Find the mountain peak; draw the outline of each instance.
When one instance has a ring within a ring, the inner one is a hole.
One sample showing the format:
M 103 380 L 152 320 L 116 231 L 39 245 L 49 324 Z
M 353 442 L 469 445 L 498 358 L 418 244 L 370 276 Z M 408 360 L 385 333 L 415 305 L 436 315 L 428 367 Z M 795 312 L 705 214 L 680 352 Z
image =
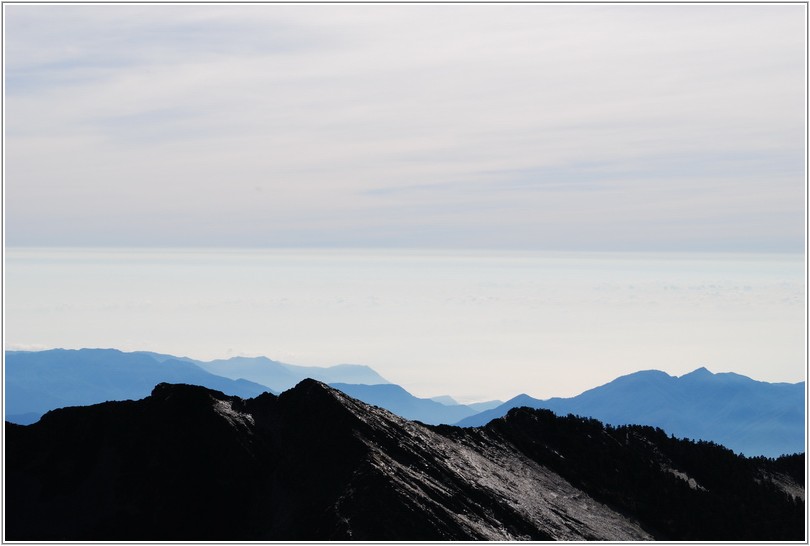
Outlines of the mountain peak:
M 524 404 L 534 402 L 538 400 L 525 393 L 521 393 L 512 398 L 505 403 L 508 404 Z
M 155 385 L 151 393 L 152 397 L 164 399 L 176 395 L 192 396 L 204 394 L 209 395 L 215 398 L 220 399 L 231 398 L 222 392 L 212 389 L 197 385 L 162 382 Z
M 686 378 L 707 378 L 715 375 L 705 367 L 700 367 L 695 370 L 689 373 L 680 376 L 681 379 Z
M 523 408 L 478 430 L 424 426 L 355 400 L 318 381 L 307 378 L 277 398 L 270 394 L 247 400 L 192 385 L 160 383 L 147 399 L 54 410 L 53 417 L 28 426 L 6 424 L 6 530 L 8 539 L 47 542 L 62 540 L 86 541 L 350 541 L 595 540 L 796 540 L 803 536 L 804 508 L 762 482 L 764 473 L 780 471 L 774 462 L 743 460 L 724 448 L 677 441 L 649 427 L 605 428 L 600 422 Z M 707 492 L 690 487 L 685 465 L 708 450 L 711 467 L 694 477 Z M 757 502 L 739 503 L 737 490 L 726 487 L 726 477 L 745 486 Z M 781 473 L 778 478 L 797 491 L 802 488 L 798 480 Z M 659 509 L 639 511 L 636 507 L 650 504 L 649 498 L 660 504 Z M 684 476 L 682 484 L 671 475 Z
M 163 382 L 156 385 L 153 390 L 149 398 L 164 407 L 169 408 L 177 408 L 177 407 L 202 409 L 216 406 L 221 403 L 225 403 L 229 404 L 241 398 L 227 395 L 222 392 L 205 387 L 196 385 L 178 383 L 176 384 Z
M 305 378 L 298 383 L 293 389 L 304 389 L 308 390 L 310 389 L 319 388 L 324 390 L 331 391 L 332 389 L 327 385 L 322 382 L 312 378 Z
M 305 378 L 289 389 L 281 393 L 279 396 L 285 399 L 317 399 L 322 398 L 335 390 L 320 381 L 310 378 Z
M 319 412 L 326 412 L 321 415 L 329 418 L 333 417 L 338 407 L 342 410 L 354 413 L 353 400 L 340 391 L 312 378 L 307 378 L 302 380 L 292 388 L 279 394 L 279 400 L 291 407 L 300 408 L 309 408 L 307 412 L 317 408 Z

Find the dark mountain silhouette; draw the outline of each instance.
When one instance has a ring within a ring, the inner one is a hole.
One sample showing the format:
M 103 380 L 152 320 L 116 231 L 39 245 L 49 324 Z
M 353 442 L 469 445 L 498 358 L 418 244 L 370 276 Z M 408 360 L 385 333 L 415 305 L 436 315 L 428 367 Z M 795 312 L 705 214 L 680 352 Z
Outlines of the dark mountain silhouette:
M 771 457 L 804 451 L 804 383 L 765 383 L 734 373 L 714 374 L 704 367 L 680 377 L 673 377 L 661 371 L 643 371 L 620 377 L 610 383 L 587 391 L 575 397 L 538 400 L 524 394 L 516 397 L 495 408 L 458 421 L 457 426 L 480 426 L 507 413 L 512 408 L 522 406 L 549 409 L 559 415 L 573 414 L 597 419 L 611 425 L 638 424 L 659 427 L 679 437 L 713 441 L 740 453 L 752 456 L 761 455 Z
M 6 420 L 23 424 L 36 421 L 44 412 L 61 407 L 92 404 L 114 400 L 140 399 L 149 395 L 156 384 L 164 382 L 196 384 L 242 397 L 253 397 L 268 390 L 265 386 L 245 380 L 234 380 L 214 375 L 202 369 L 192 362 L 173 358 L 166 358 L 160 361 L 145 353 L 127 353 L 112 349 L 89 349 L 73 350 L 56 349 L 36 352 L 5 351 L 5 404 Z
M 518 409 L 480 429 L 421 425 L 363 403 L 321 383 L 308 379 L 278 396 L 268 393 L 246 400 L 196 386 L 159 384 L 146 399 L 53 410 L 32 426 L 5 424 L 5 539 L 13 541 L 210 540 L 404 540 L 553 539 L 780 540 L 804 540 L 803 456 L 748 460 L 712 443 L 677 440 L 652 427 L 607 427 L 592 419 L 560 418 L 545 410 Z
M 478 413 L 473 409 L 467 406 L 457 404 L 451 405 L 446 405 L 433 400 L 415 397 L 399 385 L 392 384 L 372 385 L 360 385 L 340 383 L 331 383 L 330 386 L 368 404 L 379 406 L 407 419 L 420 421 L 429 424 L 448 424 Z

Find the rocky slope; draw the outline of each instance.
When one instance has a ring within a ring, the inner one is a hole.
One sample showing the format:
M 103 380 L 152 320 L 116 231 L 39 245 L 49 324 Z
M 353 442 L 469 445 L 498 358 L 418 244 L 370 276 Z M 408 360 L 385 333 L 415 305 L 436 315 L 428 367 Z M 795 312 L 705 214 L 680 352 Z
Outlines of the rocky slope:
M 593 420 L 559 419 L 548 411 L 520 409 L 482 428 L 433 427 L 405 420 L 383 409 L 367 405 L 314 380 L 306 380 L 277 397 L 268 393 L 246 400 L 196 386 L 159 384 L 147 399 L 54 410 L 29 427 L 6 423 L 5 540 L 233 540 L 598 540 L 691 539 L 762 540 L 803 539 L 803 509 L 803 483 L 795 461 L 745 460 L 718 446 L 677 441 L 654 429 L 635 427 L 608 428 Z M 719 478 L 698 472 L 702 460 L 731 469 Z

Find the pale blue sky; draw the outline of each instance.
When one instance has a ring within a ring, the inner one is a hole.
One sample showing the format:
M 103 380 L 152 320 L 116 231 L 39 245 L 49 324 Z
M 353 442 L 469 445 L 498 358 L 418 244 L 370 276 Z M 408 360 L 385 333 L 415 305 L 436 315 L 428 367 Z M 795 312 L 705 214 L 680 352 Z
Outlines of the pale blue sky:
M 650 367 L 681 375 L 701 366 L 770 381 L 800 381 L 804 376 L 805 10 L 804 5 L 174 5 L 4 5 L 5 104 L 5 340 L 7 348 L 94 347 L 157 351 L 206 359 L 258 354 L 299 365 L 366 364 L 420 396 L 449 394 L 468 400 L 531 394 L 538 397 L 572 395 L 627 373 Z M 80 250 L 76 248 L 104 247 L 194 247 L 199 250 Z M 595 250 L 663 253 L 591 254 L 537 252 Z M 291 249 L 243 252 L 239 248 L 264 246 Z
M 331 246 L 801 252 L 804 247 L 804 6 L 800 5 L 290 5 L 75 6 L 5 4 L 5 244 L 20 246 Z

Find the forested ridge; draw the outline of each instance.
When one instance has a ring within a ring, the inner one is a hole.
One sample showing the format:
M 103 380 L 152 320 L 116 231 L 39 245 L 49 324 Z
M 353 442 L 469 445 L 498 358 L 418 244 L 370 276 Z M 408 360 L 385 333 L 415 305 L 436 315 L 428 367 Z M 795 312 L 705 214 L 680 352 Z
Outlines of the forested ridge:
M 804 535 L 804 499 L 789 494 L 774 478 L 787 476 L 800 486 L 804 484 L 805 454 L 788 455 L 773 459 L 763 457 L 747 458 L 713 442 L 675 438 L 659 428 L 635 425 L 611 426 L 594 419 L 572 416 L 559 417 L 547 410 L 516 408 L 503 419 L 494 420 L 485 427 L 513 444 L 536 461 L 552 469 L 599 500 L 622 512 L 643 522 L 646 529 L 660 539 L 688 540 L 793 540 Z

